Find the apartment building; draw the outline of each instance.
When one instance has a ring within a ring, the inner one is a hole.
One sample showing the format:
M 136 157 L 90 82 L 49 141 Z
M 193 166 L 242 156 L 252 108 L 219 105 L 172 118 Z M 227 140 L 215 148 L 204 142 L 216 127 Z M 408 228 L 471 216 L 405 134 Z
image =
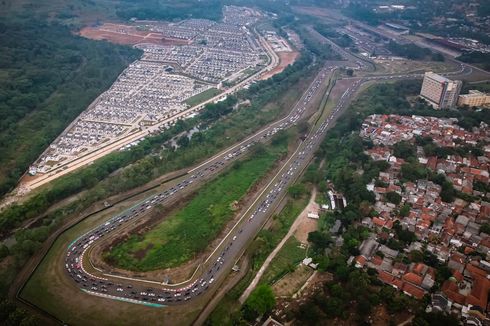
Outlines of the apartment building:
M 458 97 L 461 89 L 462 83 L 461 81 L 454 81 L 432 72 L 426 72 L 424 78 L 420 94 L 420 96 L 431 104 L 436 109 L 446 109 L 455 107 L 458 101 Z
M 458 106 L 465 106 L 463 105 L 472 106 L 481 106 L 490 105 L 490 95 L 479 91 L 477 90 L 469 90 L 469 94 L 465 94 L 459 95 L 458 102 Z

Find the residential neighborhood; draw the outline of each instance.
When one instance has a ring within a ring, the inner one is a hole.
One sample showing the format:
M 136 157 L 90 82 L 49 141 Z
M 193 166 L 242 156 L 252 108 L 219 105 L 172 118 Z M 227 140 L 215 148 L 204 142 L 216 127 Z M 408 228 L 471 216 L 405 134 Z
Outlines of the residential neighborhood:
M 457 125 L 457 120 L 417 116 L 381 115 L 371 115 L 363 123 L 360 135 L 364 140 L 371 143 L 366 152 L 373 160 L 389 162 L 389 168 L 380 174 L 368 187 L 376 195 L 375 216 L 363 218 L 362 224 L 370 228 L 371 236 L 362 243 L 357 257 L 352 257 L 355 267 L 366 269 L 371 268 L 377 270 L 379 280 L 417 299 L 421 299 L 426 295 L 431 295 L 432 301 L 428 309 L 457 313 L 465 317 L 476 316 L 483 320 L 488 316 L 489 309 L 487 305 L 490 286 L 490 198 L 489 185 L 490 155 L 490 127 L 483 123 L 469 132 Z M 441 288 L 434 288 L 436 280 L 443 281 Z M 463 156 L 462 148 L 472 148 Z M 411 149 L 416 157 L 409 157 Z

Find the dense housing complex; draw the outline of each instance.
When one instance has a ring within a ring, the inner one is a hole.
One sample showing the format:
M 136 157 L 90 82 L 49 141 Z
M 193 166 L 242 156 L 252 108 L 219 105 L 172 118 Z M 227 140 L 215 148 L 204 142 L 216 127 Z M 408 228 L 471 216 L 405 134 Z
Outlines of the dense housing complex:
M 173 42 L 181 45 L 159 45 L 148 43 L 136 44 L 144 53 L 141 59 L 134 62 L 124 70 L 109 90 L 100 95 L 49 147 L 30 168 L 30 174 L 47 173 L 62 168 L 72 161 L 89 153 L 95 152 L 116 141 L 138 133 L 151 126 L 158 125 L 159 130 L 166 128 L 178 121 L 174 117 L 189 108 L 186 100 L 211 88 L 220 88 L 223 81 L 232 81 L 244 77 L 257 70 L 256 68 L 264 64 L 267 57 L 255 35 L 247 26 L 256 22 L 261 16 L 259 12 L 246 8 L 231 6 L 224 6 L 224 22 L 217 22 L 201 19 L 191 19 L 175 23 L 151 22 L 138 22 L 138 29 L 161 33 L 170 39 L 186 41 Z M 130 34 L 130 31 L 123 30 L 119 32 Z
M 490 285 L 490 236 L 489 232 L 490 212 L 490 127 L 483 123 L 469 132 L 456 125 L 457 120 L 418 116 L 372 115 L 363 122 L 360 136 L 374 145 L 365 151 L 373 160 L 389 162 L 389 168 L 378 175 L 367 188 L 375 193 L 376 201 L 374 206 L 375 216 L 365 218 L 361 223 L 372 229 L 371 237 L 363 242 L 359 249 L 361 254 L 351 259 L 357 268 L 375 268 L 378 272 L 378 278 L 383 282 L 413 297 L 420 299 L 433 292 L 430 309 L 457 313 L 466 318 L 475 318 L 481 321 L 488 319 L 490 306 L 488 300 Z M 407 154 L 393 149 L 402 142 L 415 147 L 412 157 L 399 157 Z M 444 281 L 439 274 L 440 288 L 435 287 L 440 266 L 448 267 L 450 275 Z M 461 148 L 478 148 L 462 156 Z M 438 178 L 426 177 L 430 172 Z M 417 254 L 427 258 L 417 259 Z M 403 232 L 405 239 L 399 238 Z

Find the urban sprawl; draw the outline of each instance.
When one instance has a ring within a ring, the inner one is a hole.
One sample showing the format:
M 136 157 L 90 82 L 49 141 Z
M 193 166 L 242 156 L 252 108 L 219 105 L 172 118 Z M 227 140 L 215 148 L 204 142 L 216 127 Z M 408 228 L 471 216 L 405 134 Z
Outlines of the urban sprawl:
M 361 223 L 371 229 L 371 236 L 361 244 L 359 256 L 351 257 L 351 262 L 358 268 L 376 268 L 379 280 L 419 300 L 429 293 L 432 299 L 428 309 L 458 313 L 468 320 L 480 315 L 485 319 L 490 283 L 490 235 L 483 225 L 488 226 L 490 215 L 490 198 L 483 197 L 489 186 L 490 154 L 490 127 L 484 123 L 470 132 L 458 126 L 456 119 L 443 119 L 432 117 L 388 115 L 373 115 L 364 120 L 359 136 L 372 144 L 365 152 L 374 160 L 382 160 L 389 163 L 388 169 L 380 174 L 367 188 L 376 195 L 375 216 L 365 218 Z M 445 265 L 452 275 L 434 292 L 437 274 L 435 265 Z M 405 158 L 397 157 L 394 150 L 401 142 L 416 148 L 415 157 Z M 409 231 L 416 237 L 408 244 L 401 244 L 393 237 L 401 230 Z M 432 178 L 409 175 L 410 167 L 437 176 Z M 447 200 L 448 183 L 462 195 Z M 476 149 L 467 155 L 458 154 L 462 147 Z M 434 264 L 427 263 L 431 256 Z M 423 254 L 426 259 L 416 259 Z

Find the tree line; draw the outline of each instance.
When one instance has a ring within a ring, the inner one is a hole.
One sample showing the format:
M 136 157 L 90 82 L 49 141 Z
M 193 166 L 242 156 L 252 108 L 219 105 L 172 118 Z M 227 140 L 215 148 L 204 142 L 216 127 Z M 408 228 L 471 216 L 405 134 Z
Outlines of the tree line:
M 103 91 L 108 88 L 126 66 L 140 55 L 140 51 L 129 47 L 114 45 L 106 42 L 92 41 L 73 35 L 65 26 L 33 20 L 20 23 L 5 21 L 0 24 L 0 111 L 0 184 L 0 196 L 13 188 L 22 174 L 26 171 L 28 167 L 71 121 L 76 117 Z

